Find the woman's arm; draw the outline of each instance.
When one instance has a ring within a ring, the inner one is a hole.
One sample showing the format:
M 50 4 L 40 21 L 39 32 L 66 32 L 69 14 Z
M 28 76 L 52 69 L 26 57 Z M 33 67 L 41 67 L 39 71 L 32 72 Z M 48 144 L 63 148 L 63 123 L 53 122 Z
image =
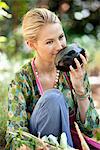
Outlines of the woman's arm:
M 78 110 L 80 114 L 80 118 L 83 124 L 85 121 L 87 109 L 88 111 L 90 104 L 90 98 L 91 94 L 89 81 L 88 78 L 87 73 L 85 73 L 83 81 L 84 87 L 84 89 L 82 89 L 80 88 L 81 93 L 80 91 L 81 94 L 80 95 L 76 93 L 75 92 L 75 96 L 77 101 L 78 106 Z M 83 90 L 83 94 L 82 92 Z
M 70 70 L 71 70 L 70 73 L 71 80 L 73 88 L 74 88 L 75 94 L 74 94 L 77 100 L 78 108 L 77 116 L 77 120 L 80 125 L 83 129 L 84 130 L 86 129 L 87 131 L 91 130 L 90 131 L 94 129 L 95 128 L 99 127 L 99 117 L 94 106 L 92 96 L 91 98 L 91 93 L 90 86 L 87 74 L 85 70 L 85 66 L 87 63 L 87 61 L 84 56 L 80 55 L 81 58 L 83 62 L 83 66 L 82 68 L 78 60 L 76 58 L 75 61 L 77 66 L 77 70 L 75 70 L 71 65 Z
M 11 146 L 14 148 L 12 149 L 16 149 L 16 147 L 18 143 L 18 141 L 14 140 L 17 138 L 12 134 L 10 133 L 16 133 L 19 129 L 23 131 L 29 132 L 28 127 L 28 120 L 26 110 L 26 102 L 28 95 L 28 88 L 26 87 L 27 83 L 27 82 L 24 75 L 21 73 L 17 73 L 15 79 L 13 80 L 12 81 L 9 86 L 8 93 L 8 115 L 7 128 L 6 139 L 8 147 Z M 24 147 L 23 150 L 25 149 Z
M 88 111 L 89 105 L 90 103 L 88 98 L 84 98 L 84 100 L 82 101 L 78 100 L 80 99 L 77 100 L 79 112 L 80 112 L 80 117 L 83 124 L 85 121 L 86 115 L 87 109 Z
M 100 121 L 99 116 L 94 106 L 92 95 L 90 86 L 88 77 L 87 72 L 84 77 L 84 83 L 86 91 L 87 94 L 88 92 L 88 97 L 89 105 L 87 110 L 85 114 L 85 120 L 83 123 L 81 117 L 82 113 L 80 116 L 80 112 L 83 112 L 79 109 L 81 109 L 80 107 L 84 105 L 84 107 L 88 104 L 84 102 L 86 101 L 83 99 L 82 102 L 83 102 L 80 106 L 80 103 L 78 103 L 77 117 L 76 115 L 77 119 L 77 121 L 80 126 L 81 130 L 85 133 L 90 136 L 92 136 L 92 131 L 91 133 L 88 131 L 91 131 L 95 128 L 100 128 Z M 76 97 L 77 102 L 80 100 Z
M 78 106 L 80 113 L 81 120 L 84 124 L 85 119 L 85 115 L 88 109 L 90 103 L 88 97 L 88 96 L 86 92 L 87 92 L 85 88 L 84 81 L 85 69 L 85 65 L 86 67 L 87 62 L 86 58 L 81 54 L 80 55 L 80 56 L 82 60 L 83 64 L 82 68 L 79 62 L 76 58 L 74 60 L 76 64 L 77 68 L 78 69 L 74 69 L 71 65 L 70 68 L 70 76 L 72 84 L 73 87 L 76 94 L 78 101 L 77 99 Z

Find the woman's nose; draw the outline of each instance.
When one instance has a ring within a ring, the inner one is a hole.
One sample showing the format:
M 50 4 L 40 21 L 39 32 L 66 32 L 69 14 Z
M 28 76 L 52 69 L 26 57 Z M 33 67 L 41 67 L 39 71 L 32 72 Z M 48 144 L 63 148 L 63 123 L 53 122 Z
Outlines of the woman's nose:
M 57 51 L 59 51 L 64 48 L 64 46 L 62 42 L 61 41 L 57 41 L 56 46 Z

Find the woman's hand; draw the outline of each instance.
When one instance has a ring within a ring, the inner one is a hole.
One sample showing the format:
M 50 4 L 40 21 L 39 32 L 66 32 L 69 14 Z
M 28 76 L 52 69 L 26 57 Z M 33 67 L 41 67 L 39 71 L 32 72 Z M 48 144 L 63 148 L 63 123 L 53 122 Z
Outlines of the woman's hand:
M 86 54 L 86 58 L 81 54 L 80 53 L 81 60 L 82 58 L 83 65 L 81 66 L 79 61 L 75 58 L 74 60 L 76 64 L 77 68 L 78 69 L 74 69 L 71 65 L 70 68 L 70 76 L 72 84 L 72 85 L 74 89 L 77 94 L 81 95 L 85 93 L 84 84 L 84 80 L 83 82 L 84 78 L 84 75 L 86 70 L 84 69 L 87 67 L 85 67 L 87 63 L 87 56 Z
M 86 92 L 84 82 L 84 76 L 86 69 L 85 71 L 87 62 L 87 56 L 86 58 L 81 54 L 80 53 L 81 60 L 82 58 L 83 65 L 81 66 L 79 62 L 76 58 L 75 58 L 74 62 L 75 61 L 77 68 L 78 69 L 74 69 L 71 65 L 70 68 L 70 74 L 72 85 L 75 91 L 76 95 L 78 95 L 77 99 L 78 107 L 80 114 L 80 116 L 82 123 L 85 123 L 86 115 L 86 113 L 89 107 L 90 102 L 87 95 L 86 96 Z

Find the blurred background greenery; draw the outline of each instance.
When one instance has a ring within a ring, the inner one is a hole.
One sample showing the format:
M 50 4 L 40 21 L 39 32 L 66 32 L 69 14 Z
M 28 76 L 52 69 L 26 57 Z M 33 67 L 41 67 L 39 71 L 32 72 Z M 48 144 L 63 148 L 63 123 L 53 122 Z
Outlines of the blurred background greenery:
M 95 77 L 90 79 L 92 87 L 93 92 L 93 96 L 95 100 L 95 104 L 98 111 L 99 112 L 100 108 L 100 104 L 99 100 L 100 94 L 100 1 L 98 0 L 0 0 L 0 91 L 1 89 L 0 96 L 0 146 L 1 150 L 3 145 L 4 147 L 5 141 L 5 136 L 7 116 L 7 95 L 8 85 L 13 77 L 15 72 L 34 55 L 34 52 L 28 48 L 26 44 L 23 40 L 22 35 L 21 24 L 23 15 L 31 8 L 38 7 L 42 7 L 47 8 L 56 13 L 60 19 L 62 23 L 63 27 L 67 40 L 68 43 L 76 42 L 87 50 L 89 55 L 89 60 L 88 69 L 89 75 Z M 96 138 L 100 140 L 100 135 Z

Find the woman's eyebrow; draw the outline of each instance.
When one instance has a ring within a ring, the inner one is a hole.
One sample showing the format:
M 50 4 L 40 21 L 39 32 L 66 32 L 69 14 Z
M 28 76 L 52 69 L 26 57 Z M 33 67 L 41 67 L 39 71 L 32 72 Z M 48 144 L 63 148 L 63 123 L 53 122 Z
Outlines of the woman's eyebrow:
M 53 38 L 49 38 L 44 41 L 53 40 L 55 40 Z M 61 33 L 58 37 L 64 34 L 65 33 Z
M 55 40 L 52 38 L 48 38 L 50 39 L 46 39 L 45 41 L 51 40 Z

